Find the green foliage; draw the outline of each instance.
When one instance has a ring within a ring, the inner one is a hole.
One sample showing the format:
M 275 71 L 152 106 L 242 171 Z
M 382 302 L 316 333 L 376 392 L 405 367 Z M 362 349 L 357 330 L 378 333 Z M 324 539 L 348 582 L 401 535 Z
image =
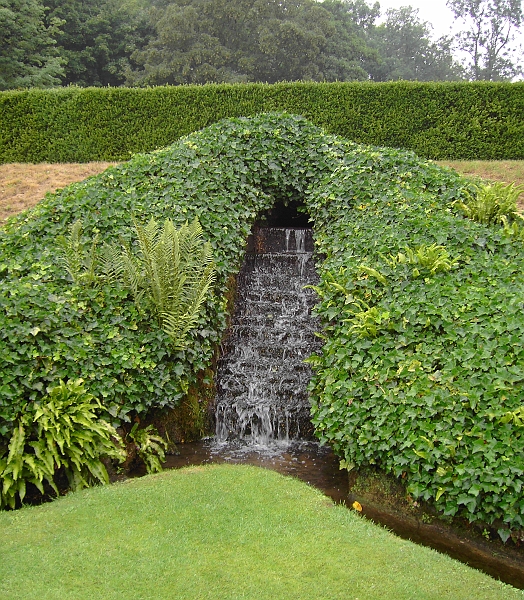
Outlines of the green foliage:
M 487 225 L 494 224 L 503 224 L 508 225 L 508 220 L 514 220 L 519 218 L 519 214 L 517 211 L 517 202 L 520 195 L 524 190 L 524 186 L 516 186 L 512 184 L 507 185 L 500 182 L 495 182 L 491 184 L 477 185 L 474 193 L 468 192 L 466 195 L 466 200 L 457 203 L 458 208 L 462 211 L 465 216 L 476 221 Z
M 166 220 L 163 228 L 160 232 L 157 222 L 152 218 L 146 226 L 135 224 L 141 255 L 138 262 L 128 249 L 122 257 L 122 277 L 134 296 L 136 304 L 140 304 L 144 294 L 153 306 L 161 327 L 169 336 L 175 349 L 183 349 L 186 345 L 186 338 L 188 331 L 197 325 L 202 306 L 215 279 L 215 266 L 213 262 L 211 244 L 202 240 L 202 227 L 196 217 L 191 224 L 185 223 L 177 230 L 170 219 Z
M 451 81 L 461 79 L 462 70 L 457 62 L 453 57 L 450 38 L 442 38 L 436 41 L 431 40 L 431 24 L 420 20 L 417 9 L 407 5 L 397 9 L 391 8 L 386 11 L 385 20 L 379 25 L 368 30 L 371 43 L 379 49 L 380 59 L 377 64 L 369 67 L 371 78 L 375 81 L 414 80 L 421 81 Z
M 184 0 L 175 0 L 163 6 L 159 5 L 150 13 L 154 31 L 147 46 L 132 55 L 139 68 L 129 69 L 126 84 L 131 85 L 144 85 L 228 83 L 255 81 L 273 83 L 279 81 L 322 81 L 366 79 L 367 75 L 360 62 L 373 53 L 356 27 L 344 30 L 334 14 L 323 8 L 321 4 L 310 0 L 255 2 L 251 0 L 194 0 L 189 4 Z
M 519 408 L 514 411 L 508 412 L 499 419 L 499 423 L 505 424 L 510 423 L 517 427 L 524 427 L 524 406 L 520 406 Z
M 499 419 L 522 406 L 524 367 L 522 298 L 524 294 L 524 248 L 521 241 L 500 227 L 491 227 L 465 218 L 454 209 L 475 188 L 466 179 L 402 150 L 363 146 L 325 133 L 303 118 L 283 114 L 265 114 L 255 117 L 224 120 L 149 155 L 139 155 L 97 177 L 50 196 L 31 213 L 12 220 L 0 233 L 0 350 L 2 435 L 12 431 L 17 412 L 25 403 L 41 400 L 43 386 L 57 386 L 59 379 L 82 377 L 115 418 L 128 419 L 131 414 L 177 404 L 203 371 L 210 367 L 226 324 L 225 295 L 229 279 L 239 268 L 246 239 L 255 220 L 278 201 L 302 200 L 314 226 L 320 280 L 318 313 L 324 324 L 322 352 L 310 359 L 316 373 L 311 382 L 312 416 L 319 438 L 330 444 L 348 467 L 373 465 L 404 479 L 412 496 L 433 502 L 441 513 L 497 524 L 503 537 L 522 528 L 524 460 L 522 429 Z M 208 298 L 185 350 L 174 351 L 158 323 L 142 317 L 130 293 L 114 285 L 70 286 L 60 260 L 58 237 L 66 234 L 71 224 L 81 218 L 88 238 L 131 241 L 132 215 L 172 220 L 176 227 L 197 217 L 212 248 L 216 267 L 215 295 Z
M 83 380 L 63 382 L 51 389 L 41 402 L 26 406 L 17 418 L 7 448 L 0 447 L 0 508 L 9 507 L 14 508 L 18 497 L 20 503 L 25 499 L 27 482 L 35 485 L 41 494 L 45 494 L 44 481 L 58 494 L 55 478 L 58 470 L 62 469 L 67 477 L 70 489 L 74 491 L 98 483 L 108 483 L 108 474 L 100 458 L 105 457 L 122 461 L 125 457 L 116 430 L 107 422 L 99 418 L 98 413 L 102 407 L 101 403 L 85 390 Z
M 146 14 L 148 2 L 129 0 L 46 0 L 45 4 L 48 10 L 46 17 L 48 23 L 58 20 L 61 24 L 60 28 L 55 34 L 57 51 L 64 62 L 63 84 L 83 86 L 118 86 L 124 83 L 126 71 L 132 63 L 131 56 L 134 51 L 144 45 L 146 39 L 151 33 Z
M 153 217 L 145 227 L 135 223 L 134 227 L 137 235 L 140 254 L 136 256 L 127 244 L 122 247 L 107 244 L 97 253 L 97 235 L 88 249 L 85 241 L 81 239 L 82 221 L 77 221 L 71 226 L 69 238 L 59 235 L 58 240 L 62 253 L 61 257 L 74 283 L 90 285 L 106 283 L 122 285 L 131 292 L 138 309 L 152 307 L 160 326 L 170 338 L 175 349 L 185 349 L 187 333 L 197 324 L 203 304 L 215 279 L 215 267 L 210 244 L 202 239 L 202 229 L 196 217 L 191 224 L 185 223 L 177 230 L 171 220 L 167 219 L 161 232 Z
M 82 228 L 82 223 L 79 219 L 70 228 L 70 232 L 68 237 L 61 235 L 57 239 L 61 252 L 60 258 L 64 265 L 72 280 L 76 284 L 84 284 L 88 285 L 93 284 L 97 281 L 96 270 L 97 257 L 96 253 L 97 249 L 98 236 L 95 236 L 89 249 L 86 248 L 85 241 L 81 238 Z
M 391 266 L 408 264 L 415 267 L 412 272 L 413 276 L 416 277 L 422 274 L 433 275 L 440 271 L 448 271 L 456 265 L 458 261 L 457 259 L 451 259 L 446 249 L 442 246 L 435 244 L 430 245 L 422 245 L 414 249 L 406 247 L 404 252 L 399 252 L 396 256 L 390 255 L 387 261 Z M 387 283 L 384 277 L 382 283 Z
M 152 425 L 140 429 L 138 423 L 135 423 L 131 429 L 127 436 L 135 445 L 138 454 L 146 466 L 147 473 L 154 473 L 162 471 L 162 464 L 165 460 L 165 455 L 168 445 L 166 441 L 161 437 Z
M 55 19 L 51 19 L 46 27 L 44 23 L 45 9 L 40 0 L 3 0 L 0 4 L 0 38 L 2 42 L 0 48 L 0 90 L 17 89 L 35 87 L 52 87 L 60 84 L 60 78 L 64 73 L 63 65 L 64 60 L 58 57 L 54 46 L 55 42 L 54 37 L 63 21 Z
M 154 87 L 146 89 L 113 88 L 81 89 L 72 87 L 46 91 L 0 92 L 0 162 L 87 162 L 95 160 L 127 160 L 133 153 L 146 152 L 171 144 L 181 137 L 227 117 L 246 116 L 277 110 L 301 115 L 328 132 L 356 142 L 414 150 L 419 156 L 432 159 L 476 159 L 495 160 L 524 158 L 524 83 L 433 83 L 399 82 L 383 83 L 357 82 L 313 83 L 298 82 L 294 83 Z
M 408 154 L 391 150 L 363 150 L 346 157 L 347 165 L 336 172 L 328 184 L 309 199 L 319 253 L 327 255 L 321 270 L 319 314 L 325 323 L 325 344 L 321 353 L 309 359 L 316 373 L 311 383 L 313 421 L 321 440 L 330 443 L 348 468 L 373 465 L 404 479 L 411 496 L 431 501 L 444 514 L 497 524 L 503 539 L 522 528 L 524 459 L 521 430 L 490 417 L 493 412 L 501 416 L 520 407 L 524 380 L 523 322 L 520 298 L 524 292 L 522 245 L 498 228 L 492 228 L 454 215 L 452 207 L 466 198 L 472 184 L 448 179 L 427 165 L 415 169 Z M 375 310 L 354 310 L 359 303 Z

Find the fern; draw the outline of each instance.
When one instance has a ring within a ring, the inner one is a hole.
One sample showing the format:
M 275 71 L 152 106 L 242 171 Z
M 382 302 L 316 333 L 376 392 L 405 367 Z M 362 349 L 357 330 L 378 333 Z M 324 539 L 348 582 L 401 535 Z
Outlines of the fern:
M 507 185 L 499 182 L 488 185 L 482 185 L 476 186 L 476 195 L 466 192 L 466 202 L 458 202 L 457 206 L 463 213 L 467 217 L 480 223 L 488 225 L 493 224 L 504 224 L 504 218 L 513 220 L 518 216 L 517 209 L 517 202 L 520 194 L 524 192 L 524 187 L 513 184 Z
M 137 256 L 126 244 L 115 245 L 104 244 L 101 250 L 97 250 L 97 238 L 94 239 L 88 251 L 81 237 L 82 221 L 76 221 L 71 228 L 69 238 L 60 237 L 58 241 L 62 251 L 62 259 L 73 281 L 78 284 L 119 283 L 129 290 L 138 308 L 151 307 L 160 326 L 168 335 L 177 350 L 186 347 L 186 337 L 189 331 L 196 326 L 203 305 L 215 278 L 215 266 L 213 260 L 211 245 L 203 240 L 203 232 L 198 219 L 177 229 L 169 218 L 162 227 L 152 218 L 145 226 L 135 223 L 139 252 Z
M 137 298 L 141 286 L 142 293 L 147 296 L 154 309 L 160 325 L 171 339 L 175 348 L 179 349 L 184 348 L 186 335 L 197 323 L 202 306 L 215 279 L 215 266 L 213 262 L 211 247 L 208 242 L 203 242 L 201 225 L 196 218 L 191 224 L 186 223 L 177 230 L 168 218 L 161 231 L 155 219 L 151 219 L 145 227 L 135 225 L 141 253 L 141 268 L 128 254 L 125 263 L 125 277 Z
M 451 270 L 458 262 L 458 258 L 452 259 L 444 246 L 434 244 L 430 245 L 421 245 L 414 249 L 406 246 L 405 253 L 400 252 L 396 255 L 391 255 L 388 257 L 383 257 L 389 265 L 395 267 L 399 265 L 407 264 L 413 266 L 413 275 L 418 276 L 424 271 L 428 272 L 433 275 L 440 271 L 445 272 Z
M 165 454 L 168 444 L 158 433 L 152 424 L 142 429 L 138 429 L 138 423 L 135 423 L 127 436 L 135 445 L 138 454 L 146 466 L 147 473 L 153 473 L 162 471 L 162 464 L 165 460 Z
M 98 262 L 98 269 L 100 278 L 109 283 L 114 283 L 121 280 L 124 269 L 124 260 L 122 254 L 122 248 L 116 245 L 112 245 L 105 243 L 99 251 Z
M 377 307 L 371 307 L 363 301 L 356 300 L 352 303 L 361 308 L 362 310 L 350 311 L 351 317 L 342 321 L 349 324 L 349 331 L 357 335 L 362 338 L 374 338 L 378 336 L 379 332 L 388 326 L 390 318 L 390 313 Z
M 67 271 L 75 284 L 82 284 L 91 285 L 97 282 L 96 267 L 97 269 L 97 252 L 98 236 L 95 236 L 89 248 L 82 238 L 82 222 L 78 219 L 70 228 L 69 237 L 59 236 L 57 241 L 61 251 L 60 259 L 64 264 Z
M 70 489 L 77 490 L 95 483 L 108 483 L 107 472 L 100 458 L 104 456 L 122 461 L 125 455 L 123 449 L 117 445 L 119 439 L 115 429 L 108 423 L 98 417 L 97 413 L 101 407 L 101 403 L 84 389 L 83 380 L 65 382 L 61 381 L 59 386 L 52 388 L 41 403 L 28 406 L 15 423 L 7 451 L 0 450 L 0 508 L 8 507 L 15 508 L 17 500 L 24 502 L 27 482 L 35 485 L 41 494 L 45 493 L 44 482 L 58 495 L 58 489 L 54 480 L 57 470 L 62 468 L 67 476 Z

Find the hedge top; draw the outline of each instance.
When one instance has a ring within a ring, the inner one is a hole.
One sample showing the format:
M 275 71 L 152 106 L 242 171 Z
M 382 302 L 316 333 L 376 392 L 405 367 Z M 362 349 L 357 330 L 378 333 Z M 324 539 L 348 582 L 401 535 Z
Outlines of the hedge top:
M 96 160 L 128 160 L 133 153 L 150 151 L 170 144 L 181 137 L 226 117 L 251 116 L 262 112 L 283 111 L 301 115 L 328 132 L 361 143 L 410 149 L 421 156 L 432 159 L 524 159 L 524 83 L 458 82 L 421 83 L 417 82 L 370 83 L 366 82 L 323 83 L 295 82 L 272 84 L 228 84 L 196 86 L 166 86 L 151 88 L 64 88 L 0 93 L 0 162 L 86 162 Z

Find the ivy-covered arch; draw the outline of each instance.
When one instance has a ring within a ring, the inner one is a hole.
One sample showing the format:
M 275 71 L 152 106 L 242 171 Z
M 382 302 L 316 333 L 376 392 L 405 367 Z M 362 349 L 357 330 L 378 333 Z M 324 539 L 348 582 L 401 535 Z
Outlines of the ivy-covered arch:
M 138 155 L 100 175 L 47 197 L 36 209 L 13 220 L 0 232 L 1 323 L 0 372 L 7 374 L 1 385 L 0 433 L 5 435 L 14 416 L 26 402 L 35 401 L 61 379 L 83 377 L 90 392 L 101 399 L 116 420 L 157 408 L 175 406 L 212 360 L 226 323 L 225 299 L 229 278 L 238 271 L 247 237 L 255 220 L 279 201 L 303 202 L 312 224 L 320 262 L 319 311 L 327 338 L 322 353 L 311 360 L 316 373 L 311 383 L 312 417 L 320 439 L 331 444 L 347 466 L 373 464 L 406 480 L 412 495 L 433 501 L 444 513 L 499 523 L 502 534 L 522 528 L 524 455 L 519 418 L 524 377 L 523 248 L 516 229 L 484 226 L 464 218 L 454 207 L 470 184 L 456 174 L 401 150 L 366 147 L 326 134 L 299 116 L 267 114 L 249 118 L 227 119 L 150 154 Z M 125 292 L 108 286 L 94 289 L 72 286 L 58 258 L 56 239 L 76 220 L 82 220 L 87 243 L 96 235 L 105 240 L 128 238 L 133 217 L 141 221 L 170 218 L 178 225 L 197 216 L 215 252 L 218 274 L 214 294 L 186 350 L 170 351 L 162 331 L 139 312 Z

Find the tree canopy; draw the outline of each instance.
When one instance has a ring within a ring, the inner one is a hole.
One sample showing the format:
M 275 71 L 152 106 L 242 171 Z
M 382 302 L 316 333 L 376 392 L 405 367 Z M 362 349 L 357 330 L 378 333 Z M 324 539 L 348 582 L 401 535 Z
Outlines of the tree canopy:
M 373 54 L 373 50 L 367 46 L 365 40 L 336 20 L 332 12 L 313 0 L 288 1 L 240 0 L 177 0 L 164 7 L 154 7 L 151 12 L 155 34 L 144 49 L 136 51 L 132 57 L 140 67 L 127 73 L 127 83 L 134 85 L 253 81 L 275 82 L 285 80 L 330 80 L 367 79 L 367 72 L 362 67 L 361 62 Z
M 447 0 L 447 4 L 466 28 L 459 33 L 459 48 L 467 54 L 466 66 L 468 75 L 472 80 L 507 80 L 523 74 L 522 62 L 518 56 L 518 49 L 515 43 L 515 33 L 524 21 L 524 17 L 521 0 Z
M 153 33 L 148 24 L 147 7 L 130 0 L 46 0 L 46 4 L 49 8 L 48 21 L 58 20 L 61 24 L 60 29 L 56 31 L 57 48 L 66 63 L 63 84 L 73 84 L 83 86 L 102 86 L 109 85 L 118 86 L 124 83 L 124 71 L 129 67 L 131 53 L 145 43 L 145 38 Z
M 418 19 L 418 9 L 408 6 L 398 9 L 389 9 L 386 13 L 386 21 L 372 30 L 372 39 L 377 48 L 382 59 L 377 68 L 371 70 L 372 78 L 377 81 L 396 80 L 400 79 L 407 80 L 432 81 L 437 80 L 455 80 L 460 78 L 461 68 L 453 57 L 451 49 L 451 39 L 444 37 L 436 41 L 431 41 L 431 25 Z
M 420 19 L 417 10 L 409 6 L 387 10 L 383 16 L 379 1 L 352 0 L 47 0 L 44 9 L 43 0 L 0 0 L 0 89 L 63 85 L 94 86 L 131 86 L 201 84 L 213 82 L 344 81 L 358 80 L 387 81 L 399 79 L 429 81 L 468 79 L 509 80 L 520 73 L 513 35 L 524 21 L 520 0 L 447 0 L 463 29 L 454 40 L 448 37 L 433 39 L 430 24 Z M 458 49 L 467 57 L 462 65 L 453 54 Z
M 0 0 L 0 90 L 28 87 L 47 87 L 59 84 L 60 78 L 64 72 L 62 65 L 64 61 L 55 50 L 55 35 L 60 22 L 55 19 L 50 20 L 48 26 L 44 25 L 45 9 L 40 0 Z

